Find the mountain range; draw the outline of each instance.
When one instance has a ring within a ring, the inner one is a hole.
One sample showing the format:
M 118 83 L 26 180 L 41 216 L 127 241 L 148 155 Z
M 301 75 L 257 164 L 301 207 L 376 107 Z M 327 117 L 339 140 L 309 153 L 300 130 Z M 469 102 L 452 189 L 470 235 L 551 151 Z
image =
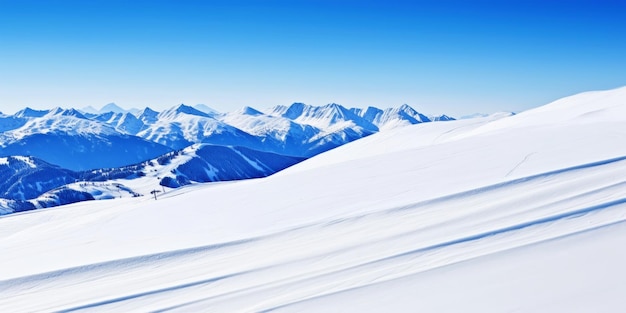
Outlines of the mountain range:
M 133 179 L 147 175 L 148 164 L 170 158 L 176 166 L 169 168 L 170 174 L 160 176 L 158 182 L 160 186 L 176 187 L 194 182 L 233 180 L 268 176 L 284 168 L 323 152 L 383 130 L 420 123 L 451 120 L 449 116 L 427 117 L 405 104 L 397 108 L 381 109 L 370 107 L 366 109 L 348 108 L 334 103 L 323 106 L 312 106 L 297 102 L 287 106 L 279 105 L 262 111 L 249 107 L 227 113 L 220 113 L 204 105 L 190 106 L 181 104 L 160 112 L 147 108 L 126 110 L 110 102 L 99 111 L 92 108 L 36 110 L 26 108 L 12 115 L 0 115 L 0 174 L 4 180 L 0 187 L 0 207 L 4 206 L 6 212 L 26 210 L 57 205 L 78 200 L 101 198 L 102 188 L 69 188 L 67 184 L 79 182 L 101 182 L 106 180 L 101 176 L 87 174 L 93 172 L 116 173 L 117 178 Z M 127 195 L 144 194 L 134 190 Z M 109 188 L 105 183 L 97 186 Z

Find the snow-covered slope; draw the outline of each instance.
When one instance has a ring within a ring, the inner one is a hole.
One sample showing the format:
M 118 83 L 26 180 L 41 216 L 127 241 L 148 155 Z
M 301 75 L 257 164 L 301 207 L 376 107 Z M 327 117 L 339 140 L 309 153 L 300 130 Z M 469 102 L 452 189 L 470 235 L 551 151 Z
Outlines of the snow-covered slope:
M 197 110 L 210 115 L 215 116 L 220 114 L 219 111 L 216 110 L 204 104 L 197 104 L 192 107 Z
M 432 120 L 405 104 L 397 108 L 390 108 L 383 110 L 373 107 L 369 107 L 365 110 L 354 109 L 354 112 L 376 126 L 381 130 L 416 124 L 430 121 Z
M 129 198 L 78 204 L 0 218 L 0 311 L 86 311 L 263 312 L 275 310 L 285 312 L 416 312 L 618 312 L 623 310 L 626 253 L 620 248 L 626 238 L 626 146 L 618 143 L 626 136 L 626 102 L 603 100 L 621 97 L 622 90 L 610 90 L 588 101 L 580 95 L 511 117 L 492 117 L 442 123 L 425 123 L 382 132 L 315 157 L 268 178 L 231 183 L 193 186 L 166 192 L 157 200 Z M 571 115 L 557 121 L 555 116 Z
M 281 116 L 297 122 L 303 124 L 314 126 L 321 129 L 325 129 L 338 130 L 344 128 L 356 128 L 360 131 L 372 133 L 378 131 L 378 128 L 370 122 L 357 115 L 352 111 L 338 104 L 334 103 L 319 107 L 308 105 L 301 103 L 294 103 L 289 106 L 284 106 L 280 105 L 269 109 L 267 112 L 270 115 Z
M 149 125 L 137 134 L 139 137 L 168 146 L 174 149 L 181 149 L 195 143 L 210 143 L 214 144 L 243 146 L 253 148 L 258 148 L 260 144 L 259 139 L 237 128 L 224 123 L 205 113 L 188 106 L 182 104 L 158 114 L 154 123 Z
M 144 122 L 131 113 L 119 113 L 109 112 L 94 116 L 92 119 L 102 122 L 115 128 L 118 132 L 126 134 L 135 135 L 140 131 L 145 128 Z M 145 110 L 149 110 L 147 107 Z
M 280 116 L 268 115 L 249 107 L 245 107 L 241 109 L 220 116 L 220 120 L 261 138 L 262 144 L 262 148 L 269 151 L 286 155 L 303 156 L 308 157 L 333 148 L 346 142 L 341 140 L 333 141 L 325 139 L 335 134 L 307 124 L 298 123 L 288 118 Z M 346 129 L 341 133 L 346 133 Z
M 271 175 L 303 160 L 302 158 L 274 154 L 242 147 L 224 146 L 205 144 L 195 144 L 182 150 L 172 152 L 133 168 L 138 177 L 116 179 L 115 182 L 129 186 L 135 191 L 142 194 L 146 194 L 160 186 L 174 188 L 195 183 L 226 181 L 264 177 Z M 109 175 L 106 171 L 102 171 L 104 175 Z

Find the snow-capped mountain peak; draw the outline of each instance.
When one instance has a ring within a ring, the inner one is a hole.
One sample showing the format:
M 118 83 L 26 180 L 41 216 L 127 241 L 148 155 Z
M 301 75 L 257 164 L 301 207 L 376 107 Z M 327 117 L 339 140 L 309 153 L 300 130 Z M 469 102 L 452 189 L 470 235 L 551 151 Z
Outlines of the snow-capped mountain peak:
M 377 127 L 339 104 L 333 103 L 318 107 L 309 105 L 302 103 L 294 103 L 289 106 L 277 106 L 269 110 L 270 114 L 284 117 L 299 123 L 314 126 L 323 129 L 338 129 L 348 127 L 358 127 L 368 132 L 374 132 L 379 131 Z
M 135 116 L 145 124 L 151 124 L 155 123 L 158 119 L 159 112 L 155 111 L 148 107 L 147 107 L 137 113 Z
M 179 104 L 179 105 L 159 113 L 158 118 L 163 119 L 167 119 L 171 120 L 181 115 L 193 115 L 203 117 L 211 118 L 210 114 L 205 113 L 185 104 Z
M 72 108 L 68 109 L 64 109 L 59 107 L 56 107 L 49 111 L 45 116 L 46 117 L 59 116 L 70 116 L 75 117 L 81 119 L 86 119 L 85 115 L 78 110 Z
M 15 117 L 24 118 L 33 118 L 42 117 L 50 112 L 50 110 L 35 110 L 28 107 L 24 109 L 19 111 L 15 114 L 14 115 Z
M 114 103 L 108 103 L 99 110 L 100 113 L 114 112 L 115 113 L 124 113 L 128 111 L 120 107 Z
M 255 116 L 263 115 L 263 113 L 253 108 L 248 106 L 245 106 L 240 109 L 234 112 L 234 113 L 239 114 Z
M 410 106 L 406 104 L 404 104 L 399 107 L 393 108 L 388 108 L 383 110 L 375 107 L 369 107 L 365 110 L 357 109 L 353 109 L 354 113 L 381 129 L 389 129 L 409 125 L 427 122 L 431 122 L 433 120 L 418 112 Z
M 204 104 L 197 104 L 193 106 L 196 109 L 204 113 L 211 115 L 212 116 L 221 114 L 220 113 L 220 112 Z

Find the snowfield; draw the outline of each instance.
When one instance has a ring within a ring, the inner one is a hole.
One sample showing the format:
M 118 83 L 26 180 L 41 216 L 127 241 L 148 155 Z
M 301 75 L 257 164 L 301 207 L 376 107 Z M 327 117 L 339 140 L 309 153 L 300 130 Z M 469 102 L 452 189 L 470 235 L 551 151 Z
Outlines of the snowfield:
M 237 182 L 192 185 L 163 193 L 158 200 L 145 197 L 93 201 L 0 217 L 0 312 L 134 312 L 513 312 L 622 312 L 626 310 L 626 249 L 626 161 L 626 88 L 575 95 L 517 115 L 498 114 L 474 119 L 420 124 L 386 130 L 319 155 L 269 177 Z

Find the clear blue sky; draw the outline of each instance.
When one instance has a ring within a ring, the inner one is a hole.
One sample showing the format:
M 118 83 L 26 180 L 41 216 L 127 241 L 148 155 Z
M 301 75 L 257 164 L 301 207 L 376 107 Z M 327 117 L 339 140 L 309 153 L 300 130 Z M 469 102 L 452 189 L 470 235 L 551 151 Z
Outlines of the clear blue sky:
M 317 105 L 335 102 L 350 107 L 411 105 L 423 113 L 461 115 L 476 112 L 519 111 L 544 104 L 560 97 L 587 90 L 608 89 L 626 85 L 626 1 L 538 0 L 481 0 L 383 1 L 331 0 L 118 1 L 114 0 L 64 1 L 0 0 L 0 112 L 12 113 L 26 106 L 36 108 L 102 106 L 112 101 L 125 108 L 149 106 L 158 110 L 181 103 L 192 104 L 203 103 L 221 111 L 229 111 L 245 105 L 261 108 L 273 105 L 300 102 Z

